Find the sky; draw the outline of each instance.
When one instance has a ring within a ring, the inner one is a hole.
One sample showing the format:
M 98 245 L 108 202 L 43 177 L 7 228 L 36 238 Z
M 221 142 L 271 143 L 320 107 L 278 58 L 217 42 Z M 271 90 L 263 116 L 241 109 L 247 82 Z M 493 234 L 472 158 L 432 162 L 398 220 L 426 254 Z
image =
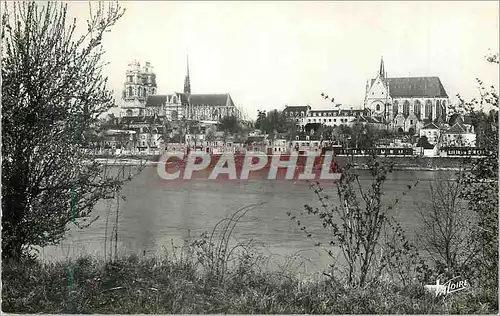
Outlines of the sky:
M 388 77 L 421 76 L 438 76 L 452 100 L 458 92 L 467 99 L 479 96 L 475 78 L 480 78 L 488 85 L 499 86 L 499 68 L 485 61 L 485 54 L 499 52 L 499 5 L 498 1 L 422 2 L 300 2 L 296 1 L 282 2 L 263 1 L 243 2 L 220 2 L 129 1 L 120 3 L 127 11 L 103 40 L 110 88 L 114 90 L 118 103 L 123 86 L 127 64 L 132 60 L 151 61 L 157 75 L 158 94 L 182 93 L 188 54 L 192 93 L 230 93 L 233 100 L 251 118 L 255 118 L 258 110 L 283 109 L 285 105 L 310 105 L 314 108 L 331 108 L 333 103 L 321 99 L 320 93 L 324 92 L 346 107 L 362 108 L 366 81 L 376 76 L 382 55 Z M 88 15 L 88 2 L 69 4 L 69 15 L 84 23 Z

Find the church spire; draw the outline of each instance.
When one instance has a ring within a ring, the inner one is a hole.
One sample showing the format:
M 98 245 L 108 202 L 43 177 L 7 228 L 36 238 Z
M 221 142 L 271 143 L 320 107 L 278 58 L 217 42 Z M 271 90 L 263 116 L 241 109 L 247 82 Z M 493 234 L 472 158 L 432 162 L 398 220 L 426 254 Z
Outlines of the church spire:
M 384 66 L 383 55 L 381 58 L 381 62 L 380 66 L 379 75 L 381 78 L 385 78 L 385 71 Z
M 184 87 L 184 93 L 187 94 L 191 94 L 190 76 L 189 75 L 189 60 L 187 55 L 187 74 L 185 78 Z

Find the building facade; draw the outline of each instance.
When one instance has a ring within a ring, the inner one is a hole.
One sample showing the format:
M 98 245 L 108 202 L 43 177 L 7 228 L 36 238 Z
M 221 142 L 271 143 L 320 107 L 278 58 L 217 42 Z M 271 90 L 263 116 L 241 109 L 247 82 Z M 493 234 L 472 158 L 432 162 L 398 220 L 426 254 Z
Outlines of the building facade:
M 441 134 L 441 130 L 437 125 L 433 123 L 430 123 L 420 129 L 419 134 L 420 138 L 425 136 L 430 144 L 434 145 L 438 143 L 440 139 Z
M 137 108 L 144 107 L 146 103 L 146 100 L 149 95 L 153 95 L 157 93 L 156 75 L 153 67 L 150 62 L 145 62 L 143 67 L 139 61 L 130 62 L 126 71 L 126 79 L 124 85 L 124 89 L 122 93 L 122 107 L 127 108 Z
M 448 129 L 443 133 L 442 141 L 441 143 L 443 147 L 476 147 L 476 135 L 474 131 L 472 126 L 466 125 L 460 122 L 456 122 L 455 124 Z
M 428 123 L 433 122 L 439 125 L 447 121 L 447 107 L 450 101 L 448 96 L 439 78 L 440 77 L 410 77 L 388 78 L 385 70 L 383 58 L 382 58 L 379 71 L 376 77 L 367 82 L 364 103 L 365 108 L 369 109 L 372 116 L 379 117 L 391 128 L 395 130 L 417 134 L 422 127 Z
M 120 117 L 155 117 L 172 121 L 188 120 L 191 121 L 212 121 L 216 122 L 225 116 L 234 115 L 239 116 L 240 112 L 231 98 L 230 94 L 191 94 L 191 88 L 189 70 L 189 63 L 187 66 L 187 73 L 184 82 L 184 93 L 176 92 L 169 94 L 157 94 L 156 76 L 150 63 L 146 62 L 143 68 L 139 62 L 135 61 L 130 63 L 126 73 L 126 80 L 124 84 L 124 90 L 122 94 L 122 104 L 120 108 Z
M 333 127 L 343 125 L 351 125 L 364 115 L 366 115 L 366 111 L 358 109 L 340 109 L 340 105 L 336 105 L 337 109 L 322 109 L 314 110 L 308 105 L 306 106 L 286 106 L 283 113 L 286 117 L 295 122 L 295 125 L 300 128 L 304 128 L 308 124 L 321 124 L 324 126 L 331 126 Z

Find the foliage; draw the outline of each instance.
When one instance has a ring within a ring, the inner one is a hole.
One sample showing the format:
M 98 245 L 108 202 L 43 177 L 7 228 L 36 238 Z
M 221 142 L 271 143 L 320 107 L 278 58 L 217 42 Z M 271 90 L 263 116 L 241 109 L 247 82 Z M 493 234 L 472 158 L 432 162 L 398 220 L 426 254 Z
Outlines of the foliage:
M 430 201 L 420 209 L 419 213 L 422 224 L 418 234 L 419 243 L 422 247 L 430 256 L 434 262 L 438 274 L 447 274 L 447 277 L 452 277 L 466 273 L 476 253 L 470 250 L 474 247 L 471 238 L 472 228 L 474 221 L 465 204 L 459 197 L 460 193 L 463 189 L 462 185 L 459 181 L 442 179 L 437 179 L 431 186 L 431 197 Z
M 42 6 L 36 2 L 5 3 L 2 24 L 2 143 L 2 227 L 2 258 L 18 258 L 32 247 L 58 243 L 63 238 L 67 222 L 87 217 L 97 201 L 110 193 L 118 190 L 123 182 L 112 175 L 104 175 L 98 164 L 89 162 L 91 157 L 88 149 L 92 132 L 99 115 L 114 104 L 110 91 L 106 89 L 107 79 L 102 74 L 102 57 L 104 53 L 101 43 L 103 37 L 124 13 L 119 5 L 111 4 L 106 8 L 101 2 L 87 22 L 88 29 L 80 38 L 75 35 L 76 19 L 69 24 L 67 18 L 67 5 L 49 2 Z
M 192 249 L 196 252 L 197 260 L 204 268 L 207 273 L 219 282 L 223 282 L 227 276 L 230 262 L 239 250 L 243 250 L 247 255 L 250 243 L 243 243 L 239 242 L 235 245 L 230 245 L 230 240 L 237 223 L 257 204 L 244 207 L 235 212 L 229 217 L 223 219 L 216 224 L 209 237 L 206 233 L 191 244 Z M 220 227 L 220 233 L 218 230 Z
M 197 271 L 196 262 L 189 257 L 176 258 L 164 257 L 146 258 L 132 256 L 121 258 L 114 262 L 104 262 L 91 257 L 84 257 L 68 262 L 42 263 L 38 262 L 4 263 L 2 271 L 2 310 L 8 313 L 95 314 L 498 314 L 498 296 L 496 292 L 483 288 L 480 284 L 470 290 L 457 292 L 443 300 L 425 293 L 420 284 L 415 283 L 405 286 L 390 282 L 378 282 L 370 284 L 363 288 L 352 288 L 343 279 L 317 280 L 299 279 L 296 275 L 267 270 L 261 266 L 245 266 L 245 257 L 241 257 L 239 267 L 229 270 L 225 282 L 215 282 L 211 276 Z M 74 280 L 67 279 L 70 266 L 74 271 Z
M 263 130 L 264 124 L 265 119 L 266 121 L 267 116 L 266 111 L 260 110 L 258 110 L 258 116 L 256 121 L 255 122 L 255 128 L 261 130 Z
M 229 115 L 231 116 L 226 116 L 221 119 L 218 125 L 218 126 L 219 131 L 228 132 L 226 133 L 235 134 L 241 132 L 243 128 L 237 116 L 233 115 Z
M 417 147 L 423 147 L 425 149 L 431 149 L 435 147 L 431 144 L 429 142 L 426 136 L 423 136 L 419 138 L 417 142 Z
M 383 185 L 392 169 L 392 164 L 381 163 L 376 157 L 369 157 L 368 166 L 372 177 L 369 189 L 363 188 L 358 174 L 351 171 L 349 164 L 342 172 L 342 177 L 336 184 L 338 201 L 334 201 L 327 195 L 319 184 L 312 186 L 321 204 L 321 208 L 304 205 L 308 215 L 314 215 L 318 217 L 323 227 L 331 233 L 328 254 L 335 260 L 334 249 L 340 248 L 342 256 L 345 260 L 347 268 L 346 274 L 348 283 L 352 285 L 363 286 L 368 282 L 374 281 L 389 262 L 393 262 L 397 258 L 401 259 L 407 253 L 414 249 L 402 234 L 398 225 L 392 225 L 393 221 L 389 214 L 394 205 L 384 206 L 382 202 Z M 309 238 L 313 233 L 306 228 L 297 217 L 288 212 L 292 220 L 296 220 L 298 224 Z M 385 231 L 393 240 L 387 239 L 385 244 L 381 237 Z M 382 254 L 377 266 L 375 261 L 378 253 Z M 400 250 L 400 246 L 404 246 L 406 252 L 404 253 Z M 417 260 L 418 256 L 414 255 L 412 259 Z M 398 235 L 399 239 L 395 238 L 394 234 Z M 394 251 L 388 251 L 392 247 Z M 392 229 L 392 234 L 388 231 Z
M 460 179 L 462 186 L 460 197 L 467 201 L 469 210 L 476 214 L 478 218 L 473 234 L 475 245 L 471 250 L 478 254 L 473 263 L 479 278 L 497 288 L 498 280 L 498 168 L 498 94 L 493 86 L 488 89 L 484 87 L 483 81 L 477 79 L 481 93 L 480 100 L 474 99 L 468 103 L 461 99 L 461 110 L 471 116 L 476 129 L 480 146 L 486 150 L 486 156 L 475 160 L 468 160 L 468 166 Z M 494 109 L 487 114 L 483 112 L 483 108 L 486 104 Z M 489 57 L 488 61 L 498 64 L 498 57 Z
M 279 111 L 275 109 L 275 110 L 268 112 L 259 110 L 257 120 L 255 124 L 255 128 L 260 130 L 266 133 L 271 135 L 270 138 L 274 138 L 278 133 L 287 133 L 289 137 L 287 138 L 292 139 L 296 132 L 295 122 L 289 119 L 285 116 L 283 111 Z

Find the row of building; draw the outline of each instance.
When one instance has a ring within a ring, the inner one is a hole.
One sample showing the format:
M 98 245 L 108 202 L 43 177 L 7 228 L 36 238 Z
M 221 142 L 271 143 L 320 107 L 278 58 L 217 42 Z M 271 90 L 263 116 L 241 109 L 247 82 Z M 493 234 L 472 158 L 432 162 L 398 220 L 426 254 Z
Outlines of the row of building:
M 448 107 L 451 103 L 443 85 L 438 77 L 406 77 L 388 78 L 382 58 L 378 72 L 374 79 L 367 80 L 363 107 L 359 108 L 332 103 L 331 108 L 313 109 L 310 105 L 286 106 L 282 113 L 294 123 L 299 130 L 304 130 L 308 124 L 330 126 L 351 125 L 355 123 L 369 124 L 381 128 L 385 128 L 412 136 L 425 136 L 430 144 L 434 145 L 442 143 L 470 146 L 475 146 L 475 135 L 473 127 L 466 118 L 454 119 L 449 115 Z M 192 94 L 188 62 L 183 92 L 174 92 L 167 94 L 158 94 L 156 76 L 153 66 L 148 62 L 142 65 L 137 60 L 129 64 L 125 74 L 125 79 L 121 102 L 119 106 L 110 110 L 111 122 L 104 129 L 104 148 L 134 148 L 140 151 L 159 149 L 165 138 L 175 135 L 183 135 L 179 142 L 188 142 L 189 134 L 186 126 L 193 123 L 198 126 L 198 139 L 202 139 L 204 134 L 222 118 L 229 115 L 241 117 L 241 113 L 229 94 Z
M 336 104 L 326 109 L 314 109 L 310 106 L 285 106 L 284 114 L 296 123 L 297 128 L 302 129 L 309 124 L 320 124 L 324 126 L 330 126 L 351 125 L 358 122 L 407 134 L 413 136 L 426 136 L 430 144 L 441 144 L 463 146 L 475 146 L 476 135 L 469 117 L 456 114 L 450 115 L 449 110 L 451 103 L 450 99 L 439 77 L 403 77 L 391 78 L 386 75 L 384 62 L 382 57 L 376 77 L 367 81 L 366 85 L 363 109 L 356 109 Z
M 418 133 L 421 128 L 432 122 L 438 125 L 446 124 L 449 118 L 447 108 L 450 104 L 450 100 L 443 85 L 438 77 L 411 77 L 389 78 L 386 73 L 383 59 L 382 58 L 379 71 L 374 79 L 367 80 L 363 108 L 361 109 L 347 108 L 339 104 L 334 104 L 330 109 L 313 109 L 309 106 L 287 106 L 284 111 L 286 115 L 290 117 L 295 121 L 297 126 L 302 126 L 312 123 L 320 123 L 327 126 L 337 126 L 351 123 L 360 118 L 365 121 L 385 127 L 389 129 L 408 133 L 413 135 Z
M 229 93 L 221 94 L 197 94 L 191 92 L 191 87 L 189 71 L 189 63 L 187 66 L 187 72 L 184 83 L 184 88 L 183 92 L 174 92 L 167 94 L 158 94 L 157 87 L 156 76 L 153 66 L 148 61 L 143 65 L 138 61 L 134 61 L 129 64 L 125 74 L 126 80 L 125 80 L 121 103 L 115 108 L 110 109 L 109 113 L 112 113 L 116 117 L 128 117 L 141 118 L 154 117 L 160 120 L 173 121 L 183 120 L 196 121 L 217 121 L 223 117 L 229 115 L 233 115 L 240 116 L 241 113 L 234 103 Z

